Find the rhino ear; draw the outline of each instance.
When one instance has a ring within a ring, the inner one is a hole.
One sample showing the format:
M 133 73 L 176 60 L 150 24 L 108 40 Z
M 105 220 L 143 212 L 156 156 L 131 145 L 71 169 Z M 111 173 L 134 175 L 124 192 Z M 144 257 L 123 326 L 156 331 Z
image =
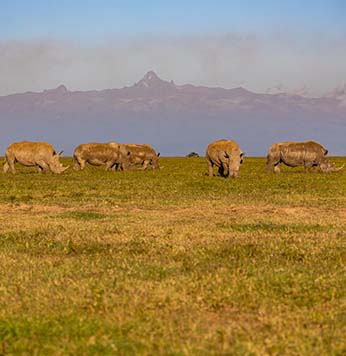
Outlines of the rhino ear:
M 242 165 L 243 162 L 244 152 L 241 152 L 240 155 L 240 162 Z

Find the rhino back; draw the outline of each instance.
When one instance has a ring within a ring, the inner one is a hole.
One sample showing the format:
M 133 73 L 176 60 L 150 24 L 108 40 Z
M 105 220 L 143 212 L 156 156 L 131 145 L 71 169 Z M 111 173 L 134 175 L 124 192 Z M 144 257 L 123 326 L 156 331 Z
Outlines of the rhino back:
M 149 145 L 145 144 L 127 144 L 126 146 L 130 151 L 133 156 L 133 158 L 139 158 L 143 160 L 150 159 L 157 155 L 156 154 L 155 150 Z
M 235 155 L 239 155 L 240 157 L 241 151 L 238 145 L 235 141 L 231 140 L 219 140 L 213 142 L 209 144 L 207 149 L 206 154 L 207 159 L 211 160 L 214 164 L 218 165 L 222 163 L 225 159 L 224 153 L 226 152 L 227 154 L 231 156 Z
M 303 165 L 307 162 L 316 164 L 324 157 L 327 151 L 323 146 L 316 142 L 312 141 L 307 141 L 305 142 L 286 142 L 281 144 L 281 154 L 283 162 L 288 165 L 293 166 Z
M 49 163 L 55 153 L 54 147 L 46 142 L 36 142 L 25 141 L 21 142 L 14 143 L 9 146 L 6 151 L 6 155 L 12 155 L 16 160 L 24 165 L 35 165 L 39 161 L 43 161 Z
M 86 144 L 82 144 L 77 147 L 74 152 L 74 155 L 79 157 L 85 160 L 91 161 L 96 160 L 106 161 L 112 159 L 117 158 L 118 154 L 118 150 L 117 146 L 111 144 L 103 143 L 88 143 Z

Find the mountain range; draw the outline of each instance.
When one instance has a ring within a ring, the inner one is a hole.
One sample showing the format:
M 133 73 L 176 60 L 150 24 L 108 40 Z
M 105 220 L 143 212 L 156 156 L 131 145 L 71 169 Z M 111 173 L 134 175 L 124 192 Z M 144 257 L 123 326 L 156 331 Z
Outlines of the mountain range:
M 69 156 L 79 143 L 116 141 L 124 143 L 149 143 L 164 155 L 185 155 L 192 151 L 203 154 L 208 143 L 218 138 L 231 138 L 236 140 L 247 155 L 265 156 L 270 144 L 277 141 L 313 139 L 319 141 L 329 149 L 331 155 L 346 155 L 346 86 L 321 97 L 311 98 L 289 93 L 265 94 L 251 92 L 241 87 L 229 89 L 190 85 L 177 85 L 173 82 L 160 79 L 155 72 L 149 71 L 143 78 L 132 86 L 116 89 L 81 91 L 70 91 L 64 85 L 41 92 L 29 92 L 9 95 L 0 97 L 0 149 L 2 153 L 10 142 L 25 140 L 44 140 L 53 144 L 57 150 L 64 149 Z

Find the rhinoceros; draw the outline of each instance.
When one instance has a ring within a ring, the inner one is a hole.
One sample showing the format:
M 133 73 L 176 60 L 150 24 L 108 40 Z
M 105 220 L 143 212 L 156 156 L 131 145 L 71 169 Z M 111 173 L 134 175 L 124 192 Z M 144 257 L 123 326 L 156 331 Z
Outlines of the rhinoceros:
M 160 156 L 160 153 L 156 154 L 154 148 L 147 144 L 126 144 L 126 148 L 131 152 L 130 159 L 131 164 L 133 165 L 138 164 L 142 165 L 142 169 L 145 170 L 149 165 L 154 169 L 159 169 L 158 157 Z
M 84 169 L 86 163 L 96 166 L 105 166 L 105 170 L 108 170 L 112 168 L 116 165 L 120 165 L 123 170 L 126 170 L 130 164 L 129 157 L 131 154 L 125 145 L 115 142 L 110 142 L 108 143 L 90 143 L 82 144 L 76 147 L 73 154 L 74 166 L 74 170 Z
M 274 172 L 280 173 L 280 163 L 284 163 L 286 165 L 291 167 L 304 166 L 307 173 L 313 166 L 316 170 L 320 169 L 325 173 L 335 172 L 343 168 L 343 166 L 337 168 L 327 159 L 328 150 L 319 143 L 314 141 L 296 142 L 286 141 L 288 142 L 283 142 L 275 143 L 269 148 L 266 165 L 268 174 L 274 167 Z
M 206 152 L 206 158 L 208 166 L 208 175 L 213 177 L 213 165 L 217 166 L 219 175 L 226 177 L 237 177 L 239 172 L 240 166 L 243 162 L 243 158 L 244 154 L 236 142 L 232 140 L 227 140 L 224 139 L 215 141 L 208 145 Z
M 65 167 L 63 165 L 59 160 L 63 150 L 57 153 L 51 144 L 44 142 L 34 142 L 24 141 L 11 144 L 6 150 L 5 157 L 5 162 L 3 168 L 4 173 L 6 173 L 10 170 L 13 174 L 16 172 L 15 167 L 15 163 L 18 162 L 25 166 L 37 166 L 40 173 L 42 172 L 46 173 L 50 170 L 54 173 L 61 173 L 70 167 L 69 166 Z

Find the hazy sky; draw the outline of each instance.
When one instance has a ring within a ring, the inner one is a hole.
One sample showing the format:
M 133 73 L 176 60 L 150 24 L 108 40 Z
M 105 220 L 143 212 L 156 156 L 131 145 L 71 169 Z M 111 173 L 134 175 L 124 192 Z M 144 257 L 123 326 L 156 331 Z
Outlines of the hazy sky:
M 72 90 L 82 90 L 121 87 L 137 82 L 149 70 L 154 70 L 164 79 L 172 79 L 178 84 L 190 83 L 201 85 L 231 87 L 243 86 L 248 89 L 259 92 L 273 92 L 282 91 L 297 92 L 311 96 L 321 95 L 346 83 L 346 1 L 336 0 L 247 1 L 217 0 L 154 1 L 76 0 L 0 0 L 0 95 L 31 90 L 36 91 L 55 87 L 62 83 Z

